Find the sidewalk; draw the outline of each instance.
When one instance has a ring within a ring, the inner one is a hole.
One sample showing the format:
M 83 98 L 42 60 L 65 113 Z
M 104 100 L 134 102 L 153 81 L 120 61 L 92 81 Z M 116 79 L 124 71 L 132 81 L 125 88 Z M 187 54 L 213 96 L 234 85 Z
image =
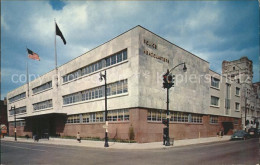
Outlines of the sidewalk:
M 141 143 L 125 143 L 113 142 L 109 142 L 109 148 L 114 149 L 156 149 L 169 148 L 173 147 L 190 145 L 194 144 L 198 144 L 214 142 L 227 141 L 230 139 L 230 136 L 223 136 L 222 138 L 218 137 L 212 137 L 196 139 L 192 139 L 178 140 L 174 141 L 174 145 L 172 146 L 165 146 L 164 147 L 163 142 Z M 74 146 L 81 146 L 95 148 L 105 148 L 104 145 L 104 141 L 81 140 L 81 143 L 80 143 L 74 139 L 51 138 L 49 140 L 45 139 L 40 139 L 39 142 L 35 142 L 32 138 L 27 139 L 25 138 L 17 138 L 17 141 L 20 142 L 36 143 L 41 144 L 63 145 Z M 14 137 L 5 137 L 0 139 L 3 141 L 13 141 L 14 143 Z

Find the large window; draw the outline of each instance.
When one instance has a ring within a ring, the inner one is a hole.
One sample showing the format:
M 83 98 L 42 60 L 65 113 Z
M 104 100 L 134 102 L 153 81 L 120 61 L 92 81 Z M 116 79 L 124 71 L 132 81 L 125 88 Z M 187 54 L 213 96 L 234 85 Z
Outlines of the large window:
M 65 123 L 96 123 L 105 122 L 105 112 L 103 111 L 101 112 L 97 112 L 87 113 L 81 114 L 71 115 L 67 117 L 67 122 Z M 114 110 L 108 111 L 108 121 L 120 122 L 121 121 L 129 121 L 129 110 L 127 109 L 121 109 L 119 110 Z M 82 116 L 82 122 L 80 119 Z
M 202 123 L 202 115 L 197 114 L 193 114 L 182 112 L 176 112 L 170 111 L 169 114 L 170 118 L 170 122 L 175 122 L 192 123 Z M 151 121 L 160 122 L 164 119 L 166 119 L 166 111 L 164 110 L 148 110 L 147 117 L 147 121 Z
M 35 111 L 38 110 L 40 110 L 50 108 L 54 105 L 52 105 L 52 100 L 47 100 L 45 101 L 33 104 L 33 107 Z
M 71 115 L 67 117 L 67 123 L 80 123 L 80 115 L 78 114 L 76 115 Z
M 63 96 L 63 104 L 65 105 L 87 100 L 95 99 L 104 97 L 105 90 L 103 85 L 102 87 L 98 87 L 75 93 L 65 96 Z M 126 93 L 128 91 L 127 80 L 128 79 L 124 80 L 123 80 L 113 83 L 107 85 L 107 96 L 120 94 L 122 93 Z
M 45 83 L 44 84 L 39 86 L 32 89 L 33 93 L 34 94 L 42 91 L 48 89 L 52 87 L 52 81 Z
M 26 126 L 26 121 L 24 120 L 20 120 L 22 121 L 16 121 L 16 125 L 17 127 L 22 126 Z M 10 126 L 15 126 L 15 122 L 10 122 Z
M 211 105 L 215 106 L 219 106 L 219 98 L 214 96 L 211 96 Z
M 26 92 L 22 92 L 24 93 L 19 94 L 8 99 L 9 100 L 9 104 L 10 103 L 17 101 L 26 97 Z
M 79 69 L 64 76 L 63 77 L 63 83 L 70 81 L 77 78 L 91 73 L 99 70 L 106 67 L 113 65 L 117 63 L 119 63 L 127 59 L 127 49 L 121 51 L 110 56 L 106 58 L 100 60 L 96 62 Z
M 147 120 L 150 121 L 163 121 L 161 120 L 166 118 L 166 111 L 164 110 L 148 110 Z
M 216 78 L 212 77 L 211 78 L 211 86 L 217 88 L 219 88 L 219 84 L 220 80 Z
M 128 109 L 124 109 L 120 110 L 116 110 L 108 111 L 108 121 L 128 121 L 129 119 L 129 113 Z
M 192 114 L 191 117 L 191 123 L 202 123 L 202 115 L 198 114 Z
M 26 113 L 26 106 L 21 107 L 14 109 L 16 110 L 13 109 L 9 111 L 9 115 L 14 115 L 14 111 L 16 114 L 21 114 Z

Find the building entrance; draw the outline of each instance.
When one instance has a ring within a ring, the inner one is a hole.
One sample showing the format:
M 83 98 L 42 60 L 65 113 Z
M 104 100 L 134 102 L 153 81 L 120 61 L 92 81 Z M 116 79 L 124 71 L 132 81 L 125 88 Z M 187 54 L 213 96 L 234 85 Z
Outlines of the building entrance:
M 55 137 L 59 135 L 59 132 L 62 132 L 64 128 L 65 115 L 61 115 L 53 114 L 51 115 L 44 115 L 26 119 L 26 121 L 28 124 L 31 130 L 32 134 L 32 136 L 36 135 L 40 138 L 49 138 L 50 136 Z
M 229 130 L 232 130 L 234 128 L 233 123 L 234 122 L 222 122 L 222 124 L 224 131 L 224 135 L 228 134 Z

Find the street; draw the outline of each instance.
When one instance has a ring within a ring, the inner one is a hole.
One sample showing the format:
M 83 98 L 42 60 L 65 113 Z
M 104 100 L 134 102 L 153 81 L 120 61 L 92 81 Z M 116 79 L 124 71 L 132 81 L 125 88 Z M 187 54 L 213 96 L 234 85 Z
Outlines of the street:
M 253 164 L 255 165 L 259 163 L 259 139 L 251 139 L 244 141 L 230 141 L 193 145 L 187 146 L 153 150 L 128 150 L 104 148 L 105 149 L 99 149 L 83 147 L 41 144 L 37 143 L 28 143 L 1 141 L 1 164 L 17 164 L 21 165 L 26 164 L 69 164 L 73 165 L 77 164 L 96 165 L 102 164 L 111 165 L 119 164 L 120 165 L 158 165 L 162 164 L 165 165 L 202 164 L 206 165 L 219 164 Z

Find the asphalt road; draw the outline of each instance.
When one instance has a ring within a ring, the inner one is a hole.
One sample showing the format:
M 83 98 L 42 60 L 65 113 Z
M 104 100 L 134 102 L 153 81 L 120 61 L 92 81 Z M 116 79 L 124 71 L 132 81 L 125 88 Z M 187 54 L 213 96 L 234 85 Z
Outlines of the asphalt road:
M 98 165 L 102 164 L 111 165 L 174 165 L 195 165 L 202 164 L 206 165 L 235 164 L 249 164 L 255 165 L 259 163 L 259 139 L 250 139 L 245 141 L 230 141 L 195 145 L 155 150 L 133 150 L 111 149 L 107 148 L 101 149 L 97 149 L 82 147 L 76 147 L 56 145 L 46 145 L 35 143 L 10 142 L 4 141 L 1 142 L 1 164 L 13 164 L 17 165 L 30 164 L 72 165 Z

